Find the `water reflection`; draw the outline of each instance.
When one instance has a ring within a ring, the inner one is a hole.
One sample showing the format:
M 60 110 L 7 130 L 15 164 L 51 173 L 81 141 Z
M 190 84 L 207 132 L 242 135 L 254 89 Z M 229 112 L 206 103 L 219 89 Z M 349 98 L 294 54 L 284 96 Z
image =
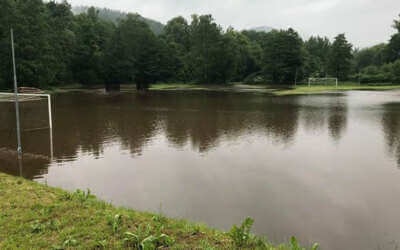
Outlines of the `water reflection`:
M 195 151 L 205 153 L 217 147 L 221 141 L 235 141 L 253 134 L 264 135 L 265 139 L 278 145 L 290 145 L 295 138 L 299 125 L 300 114 L 306 129 L 314 131 L 318 129 L 323 130 L 327 127 L 332 137 L 339 140 L 346 126 L 347 118 L 347 110 L 345 100 L 339 96 L 307 97 L 268 97 L 264 95 L 255 95 L 218 92 L 208 92 L 160 93 L 155 92 L 144 95 L 126 93 L 120 94 L 96 94 L 80 93 L 59 95 L 54 100 L 54 160 L 59 163 L 76 160 L 79 154 L 89 154 L 98 158 L 102 157 L 105 147 L 116 144 L 123 150 L 128 150 L 132 156 L 140 155 L 148 143 L 161 134 L 165 134 L 171 146 L 177 148 L 189 146 Z M 33 155 L 46 155 L 50 160 L 48 130 L 24 132 L 23 139 L 24 152 Z M 15 148 L 15 131 L 4 128 L 12 128 L 15 120 L 12 115 L 13 109 L 11 105 L 3 105 L 0 113 L 5 125 L 1 131 L 1 147 L 9 150 Z M 22 114 L 31 114 L 39 110 L 38 114 L 23 117 L 30 128 L 43 126 L 47 114 L 43 111 L 45 107 L 34 106 L 35 110 L 22 108 Z M 29 159 L 30 173 L 26 177 L 33 178 L 39 175 L 50 161 L 43 156 L 35 164 Z M 1 168 L 12 168 L 10 162 L 6 164 L 1 161 L 14 159 L 6 156 L 0 158 Z
M 303 125 L 304 129 L 311 133 L 320 133 L 327 129 L 329 130 L 329 134 L 335 141 L 339 141 L 343 135 L 346 130 L 347 124 L 348 109 L 347 106 L 347 99 L 346 95 L 338 93 L 340 94 L 323 94 L 316 96 L 310 96 L 302 97 L 300 101 Z
M 255 217 L 255 233 L 266 235 L 273 241 L 280 242 L 295 234 L 305 244 L 317 241 L 327 249 L 366 249 L 378 246 L 389 250 L 394 239 L 400 238 L 398 209 L 400 201 L 392 198 L 400 195 L 400 172 L 396 167 L 400 160 L 400 113 L 397 95 L 383 92 L 379 94 L 362 92 L 310 96 L 276 97 L 255 94 L 212 92 L 153 92 L 145 95 L 128 93 L 116 94 L 96 94 L 80 93 L 59 95 L 54 98 L 54 157 L 52 162 L 48 130 L 40 130 L 23 133 L 24 156 L 22 172 L 16 161 L 15 132 L 6 129 L 0 130 L 0 171 L 33 179 L 44 178 L 49 184 L 72 190 L 89 188 L 100 198 L 137 209 L 157 211 L 162 202 L 164 212 L 169 216 L 186 218 L 207 223 L 218 228 L 227 229 L 247 216 Z M 4 128 L 13 126 L 14 118 L 6 115 L 13 108 L 0 105 L 0 119 L 10 119 L 1 123 Z M 28 125 L 35 126 L 46 119 L 46 114 L 37 114 Z M 385 153 L 385 148 L 396 157 L 396 162 Z
M 397 164 L 400 169 L 400 114 L 399 116 L 400 110 L 400 103 L 390 103 L 385 105 L 385 111 L 383 114 L 382 123 L 386 141 L 387 149 L 388 153 L 397 159 Z

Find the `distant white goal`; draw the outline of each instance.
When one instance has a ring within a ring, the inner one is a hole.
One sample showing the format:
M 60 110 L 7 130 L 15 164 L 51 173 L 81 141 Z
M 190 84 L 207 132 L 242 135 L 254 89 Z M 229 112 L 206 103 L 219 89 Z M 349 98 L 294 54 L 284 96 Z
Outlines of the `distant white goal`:
M 337 87 L 338 87 L 338 78 L 309 78 L 308 81 L 308 86 L 311 87 L 311 85 L 333 85 Z

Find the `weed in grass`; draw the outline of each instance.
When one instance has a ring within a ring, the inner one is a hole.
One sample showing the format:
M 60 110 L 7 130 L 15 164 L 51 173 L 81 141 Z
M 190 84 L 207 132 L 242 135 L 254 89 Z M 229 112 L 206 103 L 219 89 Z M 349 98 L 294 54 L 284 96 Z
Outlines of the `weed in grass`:
M 95 197 L 93 196 L 92 196 L 90 191 L 88 188 L 87 192 L 83 191 L 79 189 L 74 193 L 73 194 L 73 198 L 74 198 L 81 202 L 85 202 L 86 201 L 90 198 Z
M 59 200 L 60 199 L 62 201 L 71 201 L 73 198 L 73 194 L 71 193 L 63 192 L 60 196 Z
M 140 243 L 141 249 L 145 250 L 150 249 L 156 249 L 162 247 L 167 247 L 171 246 L 174 242 L 174 241 L 172 238 L 165 234 L 160 234 L 162 235 L 156 236 L 152 235 L 146 238 Z
M 135 247 L 133 248 L 139 249 L 140 241 L 139 236 L 130 232 L 125 232 L 125 238 L 123 240 L 126 246 L 131 247 Z
M 232 228 L 229 233 L 229 235 L 233 241 L 236 247 L 243 247 L 247 245 L 251 237 L 251 235 L 250 231 L 252 226 L 254 222 L 254 220 L 248 217 L 245 220 L 241 225 L 239 228 L 235 224 Z
M 60 225 L 61 225 L 59 221 L 57 220 L 52 219 L 52 220 L 49 221 L 47 227 L 48 225 L 49 230 L 58 231 L 59 231 Z
M 97 242 L 96 240 L 95 246 L 96 248 L 105 249 L 107 245 L 107 240 L 98 240 Z
M 69 237 L 63 242 L 63 246 L 66 247 L 73 247 L 78 245 L 78 241 L 72 238 L 73 237 Z
M 37 220 L 30 225 L 31 231 L 33 233 L 39 233 L 44 231 L 45 229 L 45 225 L 43 223 L 39 223 L 41 222 Z
M 306 248 L 304 248 L 299 245 L 297 240 L 296 237 L 291 237 L 291 238 L 289 246 L 291 250 L 306 250 Z M 317 250 L 319 248 L 319 244 L 317 243 L 316 243 L 312 246 L 311 250 Z
M 114 233 L 118 232 L 120 227 L 122 223 L 122 215 L 118 214 L 114 215 L 108 215 L 107 217 L 108 225 L 110 225 Z
M 158 214 L 160 215 L 155 215 L 152 217 L 152 221 L 163 224 L 167 222 L 167 218 L 162 214 Z
M 171 246 L 174 242 L 174 240 L 169 236 L 165 234 L 155 235 L 150 235 L 144 238 L 142 238 L 144 234 L 140 235 L 129 232 L 127 232 L 126 231 L 124 240 L 125 244 L 129 247 L 133 247 L 137 249 L 145 250 L 150 249 L 156 249 L 162 247 L 167 247 Z M 145 230 L 146 234 L 150 231 L 149 230 Z
M 53 245 L 52 248 L 54 250 L 63 250 L 66 249 L 62 246 L 57 245 Z
M 192 233 L 193 235 L 197 235 L 197 234 L 201 233 L 201 227 L 199 225 L 195 225 L 193 228 Z

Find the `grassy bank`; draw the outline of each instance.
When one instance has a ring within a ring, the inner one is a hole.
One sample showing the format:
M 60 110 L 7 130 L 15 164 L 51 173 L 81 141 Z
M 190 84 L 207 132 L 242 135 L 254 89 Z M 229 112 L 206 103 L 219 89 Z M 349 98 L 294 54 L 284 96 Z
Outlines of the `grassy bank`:
M 192 223 L 183 220 L 169 219 L 162 215 L 134 211 L 129 209 L 115 207 L 105 202 L 98 200 L 88 192 L 78 191 L 71 193 L 34 182 L 0 173 L 0 249 L 121 249 L 125 248 L 138 249 L 252 249 L 288 249 L 297 250 L 301 249 L 294 238 L 287 244 L 275 246 L 249 233 L 252 222 L 249 218 L 239 227 L 234 227 L 228 234 L 212 229 L 204 225 Z

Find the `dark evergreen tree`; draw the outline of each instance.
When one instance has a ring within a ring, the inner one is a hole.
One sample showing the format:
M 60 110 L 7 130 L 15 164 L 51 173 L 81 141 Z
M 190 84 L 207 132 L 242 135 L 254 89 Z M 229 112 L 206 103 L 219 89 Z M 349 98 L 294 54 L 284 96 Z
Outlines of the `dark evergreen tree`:
M 331 45 L 329 39 L 325 37 L 323 38 L 318 36 L 309 38 L 305 43 L 306 57 L 306 61 L 305 63 L 306 67 L 304 72 L 306 76 L 325 77 L 327 74 L 328 67 L 328 63 Z
M 329 72 L 332 76 L 336 77 L 341 80 L 347 80 L 351 69 L 352 49 L 352 45 L 347 41 L 344 34 L 339 34 L 335 39 L 333 43 L 329 59 Z
M 400 59 L 400 14 L 399 16 L 399 20 L 394 20 L 393 28 L 395 28 L 397 32 L 393 35 L 392 36 L 387 47 L 386 55 L 389 62 L 393 62 L 399 59 Z
M 263 45 L 264 53 L 262 61 L 265 78 L 272 83 L 277 84 L 285 84 L 294 83 L 298 71 L 301 69 L 303 61 L 304 54 L 302 49 L 303 43 L 297 32 L 292 29 L 287 29 L 289 30 L 273 31 L 268 33 Z
M 107 61 L 110 69 L 109 74 L 109 81 L 115 83 L 124 83 L 135 82 L 138 89 L 147 89 L 148 86 L 159 79 L 160 66 L 162 59 L 162 50 L 160 49 L 161 45 L 146 23 L 137 15 L 129 14 L 126 19 L 122 19 L 119 23 L 111 43 L 110 52 Z

